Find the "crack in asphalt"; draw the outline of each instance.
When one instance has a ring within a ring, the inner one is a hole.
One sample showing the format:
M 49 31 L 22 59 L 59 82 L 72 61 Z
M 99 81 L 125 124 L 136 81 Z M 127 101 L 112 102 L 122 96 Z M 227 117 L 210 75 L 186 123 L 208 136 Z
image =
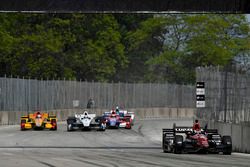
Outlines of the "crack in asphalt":
M 38 163 L 45 165 L 49 167 L 57 167 L 53 165 L 46 162 L 41 161 L 37 160 Z
M 166 167 L 170 167 L 170 166 L 158 164 L 156 163 L 148 162 L 144 160 L 145 161 L 141 160 L 133 159 L 126 158 L 123 156 L 120 160 L 126 161 L 124 160 L 130 161 L 139 162 L 139 163 L 153 166 Z M 105 157 L 109 158 L 114 159 L 114 156 L 116 158 L 121 156 L 114 155 L 116 156 L 104 155 Z M 134 156 L 133 158 L 135 158 Z
M 109 163 L 108 167 L 112 166 L 115 167 L 119 167 L 119 165 L 109 162 L 111 161 L 109 160 L 108 159 L 108 165 Z M 89 160 L 89 157 L 79 156 L 77 157 L 84 158 L 88 158 Z M 100 158 L 103 158 L 103 155 L 102 157 L 98 156 L 98 161 Z M 97 159 L 92 159 L 96 161 Z M 102 159 L 106 161 L 107 161 L 106 159 Z M 102 161 L 101 161 L 102 163 L 104 162 Z
M 84 160 L 76 159 L 74 159 L 74 160 L 85 163 L 90 164 L 95 166 L 104 167 L 111 167 L 108 165 L 109 166 L 98 164 L 100 163 L 96 163 Z
M 141 130 L 143 125 L 141 123 L 138 128 L 138 133 L 142 136 L 144 137 L 144 135 Z

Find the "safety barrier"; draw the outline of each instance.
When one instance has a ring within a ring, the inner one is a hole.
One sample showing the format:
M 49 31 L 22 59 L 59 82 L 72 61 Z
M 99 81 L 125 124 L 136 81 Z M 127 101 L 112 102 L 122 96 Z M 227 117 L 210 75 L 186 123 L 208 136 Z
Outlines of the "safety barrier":
M 135 113 L 135 118 L 137 119 L 152 118 L 193 118 L 195 112 L 195 108 L 137 108 L 135 109 L 132 108 L 127 110 Z M 20 117 L 27 114 L 27 112 L 10 111 L 12 112 L 2 111 L 4 112 L 0 112 L 0 125 L 10 125 L 19 124 L 20 122 Z M 48 113 L 53 114 L 57 116 L 58 121 L 64 121 L 66 120 L 68 116 L 72 116 L 76 113 L 83 113 L 84 109 L 66 109 L 62 110 L 53 110 Z M 111 111 L 107 109 L 92 109 L 87 111 L 89 111 L 89 113 L 94 113 L 97 115 L 101 115 L 106 111 Z
M 230 135 L 232 138 L 233 147 L 233 151 L 246 153 L 250 153 L 250 125 L 248 124 L 243 123 L 239 124 L 227 123 L 222 122 L 208 121 L 207 124 L 208 124 L 208 128 L 213 128 L 218 129 L 219 133 L 222 135 Z M 206 122 L 202 122 L 203 126 Z

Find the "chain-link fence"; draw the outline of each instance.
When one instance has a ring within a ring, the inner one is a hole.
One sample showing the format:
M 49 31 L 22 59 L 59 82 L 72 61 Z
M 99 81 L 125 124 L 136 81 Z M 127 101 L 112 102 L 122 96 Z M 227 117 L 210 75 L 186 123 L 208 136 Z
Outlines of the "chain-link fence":
M 195 90 L 193 86 L 172 84 L 164 83 L 166 84 L 150 83 L 110 83 L 88 82 L 75 81 L 57 80 L 39 80 L 29 79 L 7 78 L 0 78 L 0 111 L 30 111 L 39 109 L 44 111 L 56 109 L 86 108 L 88 101 L 91 97 L 94 101 L 94 106 L 98 108 L 111 108 L 117 105 L 127 108 L 150 107 L 184 107 L 193 108 L 195 105 Z
M 250 122 L 250 74 L 240 74 L 235 68 L 232 72 L 228 72 L 233 70 L 228 68 L 226 69 L 222 69 L 218 67 L 208 67 L 204 68 L 197 68 L 196 71 L 197 81 L 201 81 L 205 82 L 205 94 L 206 108 L 198 108 L 197 114 L 198 118 L 206 120 L 211 120 L 228 122 L 239 123 L 246 122 Z

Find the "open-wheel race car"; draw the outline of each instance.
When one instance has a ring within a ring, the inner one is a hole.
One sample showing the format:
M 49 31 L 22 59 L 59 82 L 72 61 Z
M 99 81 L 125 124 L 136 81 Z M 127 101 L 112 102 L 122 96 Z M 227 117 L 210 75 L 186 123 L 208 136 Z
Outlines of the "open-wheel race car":
M 57 119 L 55 115 L 51 115 L 47 113 L 42 113 L 38 111 L 35 112 L 21 117 L 21 121 L 20 128 L 21 130 L 34 129 L 40 129 L 40 130 L 44 129 L 57 130 Z
M 192 127 L 178 127 L 174 125 L 172 129 L 163 129 L 162 140 L 162 147 L 164 152 L 173 152 L 177 154 L 184 153 L 182 152 L 191 153 L 218 153 L 222 152 L 223 154 L 230 155 L 232 151 L 232 141 L 231 136 L 222 136 L 219 134 L 217 129 L 207 129 L 206 125 L 204 129 L 202 127 L 200 131 L 194 131 Z
M 119 126 L 120 128 L 131 129 L 132 127 L 132 122 L 131 115 L 125 114 L 127 115 L 125 115 L 122 117 L 120 117 L 120 122 Z
M 106 123 L 102 116 L 96 116 L 96 114 L 90 114 L 86 111 L 85 110 L 83 114 L 75 114 L 75 116 L 68 117 L 67 122 L 67 131 L 71 131 L 79 129 L 84 130 L 90 130 L 94 129 L 102 131 L 105 131 L 106 127 Z

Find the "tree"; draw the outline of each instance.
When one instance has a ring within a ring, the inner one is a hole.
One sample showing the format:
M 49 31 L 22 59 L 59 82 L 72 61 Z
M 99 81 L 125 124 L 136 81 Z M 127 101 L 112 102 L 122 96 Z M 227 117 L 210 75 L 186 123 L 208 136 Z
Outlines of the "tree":
M 121 40 L 121 36 L 118 30 L 118 24 L 112 15 L 95 15 L 73 14 L 2 14 L 1 16 L 4 21 L 0 23 L 0 35 L 3 34 L 3 38 L 10 42 L 5 42 L 0 49 L 4 55 L 0 61 L 2 66 L 6 66 L 6 70 L 2 71 L 2 75 L 4 74 L 16 76 L 25 76 L 35 78 L 66 78 L 103 81 L 108 80 L 115 74 L 117 68 L 122 68 L 126 66 L 127 59 L 124 53 L 124 47 L 120 40 Z
M 129 61 L 128 68 L 119 74 L 122 76 L 124 81 L 133 82 L 137 81 L 138 82 L 142 82 L 145 80 L 145 76 L 148 70 L 148 65 L 144 63 L 152 57 L 153 57 L 161 52 L 164 40 L 164 36 L 165 30 L 164 26 L 166 20 L 159 17 L 155 18 L 151 16 L 147 16 L 141 17 L 140 22 L 137 22 L 134 27 L 128 29 L 124 36 L 125 50 L 127 56 Z M 132 19 L 131 18 L 130 23 Z M 136 20 L 138 19 L 133 19 Z
M 24 76 L 34 78 L 61 78 L 83 80 L 137 82 L 158 82 L 195 83 L 195 67 L 202 66 L 219 65 L 224 66 L 232 61 L 242 63 L 243 58 L 237 58 L 245 55 L 249 55 L 250 48 L 249 37 L 249 23 L 247 23 L 245 15 L 220 15 L 208 14 L 190 15 L 184 14 L 180 15 L 168 14 L 160 15 L 114 14 L 45 14 L 2 13 L 0 16 L 0 75 Z
M 87 79 L 89 80 L 106 81 L 111 79 L 116 72 L 117 68 L 124 68 L 127 63 L 127 58 L 124 53 L 124 47 L 121 41 L 121 36 L 118 30 L 118 25 L 113 15 L 100 15 L 102 14 L 94 15 L 80 15 L 76 14 L 71 21 L 71 30 L 75 33 L 76 41 L 69 46 L 68 54 L 73 56 L 71 67 L 76 72 L 77 78 Z
M 211 14 L 205 15 L 199 15 L 174 15 L 166 16 L 165 19 L 174 20 L 177 24 L 170 24 L 165 27 L 169 30 L 166 36 L 168 37 L 164 47 L 164 51 L 156 57 L 151 58 L 148 62 L 151 66 L 151 76 L 155 76 L 156 72 L 162 75 L 157 77 L 163 80 L 167 80 L 171 82 L 184 83 L 195 83 L 195 67 L 202 66 L 219 65 L 224 66 L 229 63 L 238 54 L 243 51 L 249 51 L 249 26 L 244 15 L 215 15 Z

